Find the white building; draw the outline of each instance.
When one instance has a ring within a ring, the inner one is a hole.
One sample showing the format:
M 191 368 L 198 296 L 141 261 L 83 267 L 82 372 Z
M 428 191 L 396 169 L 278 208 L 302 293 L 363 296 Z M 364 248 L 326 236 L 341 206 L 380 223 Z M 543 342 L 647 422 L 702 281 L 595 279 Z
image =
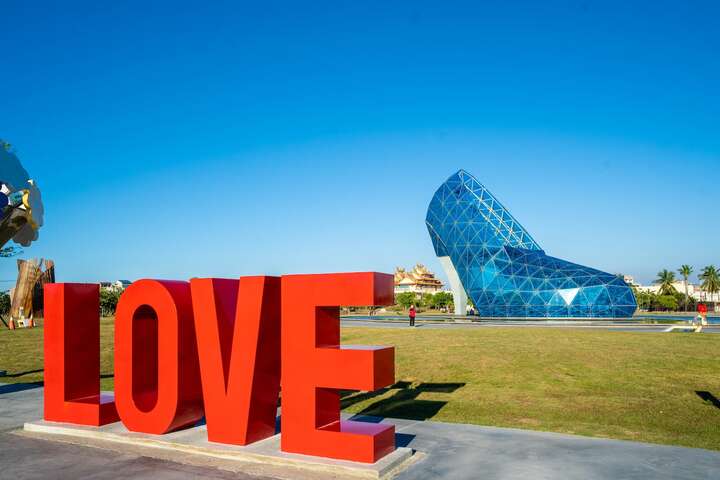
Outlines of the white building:
M 100 282 L 100 288 L 108 290 L 114 290 L 121 291 L 128 287 L 132 282 L 128 280 L 116 280 L 111 282 L 106 281 L 104 282 Z
M 720 303 L 720 292 L 711 294 L 703 290 L 699 285 L 688 282 L 687 287 L 687 292 L 690 297 L 699 302 L 705 302 Z M 646 286 L 632 283 L 632 284 L 638 291 L 658 294 L 660 289 L 660 285 L 656 284 Z M 672 286 L 680 293 L 685 294 L 685 283 L 681 280 L 673 282 Z

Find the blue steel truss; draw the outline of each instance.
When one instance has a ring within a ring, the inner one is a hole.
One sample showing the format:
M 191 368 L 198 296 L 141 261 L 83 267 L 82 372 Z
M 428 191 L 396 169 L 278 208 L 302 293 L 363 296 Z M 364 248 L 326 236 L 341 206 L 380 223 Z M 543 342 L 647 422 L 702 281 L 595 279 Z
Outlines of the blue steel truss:
M 614 275 L 546 255 L 534 239 L 490 192 L 470 174 L 461 170 L 449 178 L 435 193 L 428 208 L 426 223 L 437 256 L 449 256 L 468 295 L 472 300 L 479 314 L 485 317 L 623 317 L 631 317 L 636 309 L 636 301 L 631 289 L 622 279 Z

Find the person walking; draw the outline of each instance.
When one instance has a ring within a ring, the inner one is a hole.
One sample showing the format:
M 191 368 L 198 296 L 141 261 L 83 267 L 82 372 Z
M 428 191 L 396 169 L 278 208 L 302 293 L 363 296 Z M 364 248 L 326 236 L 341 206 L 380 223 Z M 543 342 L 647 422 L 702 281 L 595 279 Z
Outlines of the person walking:
M 409 326 L 414 327 L 415 325 L 416 310 L 414 306 L 415 305 L 411 305 L 409 311 Z

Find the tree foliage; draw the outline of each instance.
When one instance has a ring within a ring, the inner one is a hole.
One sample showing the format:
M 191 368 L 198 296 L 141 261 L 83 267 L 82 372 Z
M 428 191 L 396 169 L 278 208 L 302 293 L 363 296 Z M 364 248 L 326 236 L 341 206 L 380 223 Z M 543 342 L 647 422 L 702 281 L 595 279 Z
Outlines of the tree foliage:
M 438 292 L 432 296 L 432 308 L 443 308 L 447 307 L 453 303 L 453 297 L 452 293 L 448 292 Z
M 688 286 L 688 280 L 690 276 L 693 272 L 693 267 L 689 265 L 685 264 L 678 269 L 678 272 L 683 278 L 684 287 L 685 291 L 684 305 L 686 312 L 688 305 L 689 301 Z
M 699 277 L 702 282 L 702 289 L 709 293 L 714 294 L 720 292 L 720 273 L 717 268 L 713 265 L 704 267 Z
M 447 308 L 453 304 L 453 298 L 452 293 L 440 291 L 434 294 L 428 293 L 420 295 L 414 292 L 403 292 L 395 295 L 395 304 L 405 309 L 409 308 L 412 304 L 418 307 L 433 309 L 443 309 Z
M 10 295 L 6 292 L 0 292 L 0 315 L 5 315 L 9 314 L 11 306 L 11 300 Z
M 414 292 L 403 292 L 396 295 L 395 299 L 395 303 L 400 306 L 404 308 L 408 308 L 413 305 L 419 302 Z
M 658 295 L 657 298 L 657 303 L 661 310 L 667 310 L 674 311 L 678 309 L 679 304 L 677 298 L 673 295 Z
M 114 315 L 122 290 L 110 289 L 102 288 L 100 291 L 100 314 L 103 316 L 109 316 Z
M 659 291 L 661 295 L 672 295 L 677 292 L 672 284 L 675 282 L 675 273 L 666 269 L 664 269 L 659 272 L 655 283 L 659 285 L 660 287 Z
M 681 303 L 685 311 L 695 310 L 697 304 L 696 300 L 692 298 L 686 298 L 682 293 L 676 292 L 671 295 L 663 295 L 645 291 L 639 291 L 633 288 L 639 309 L 647 311 L 672 311 L 679 310 Z

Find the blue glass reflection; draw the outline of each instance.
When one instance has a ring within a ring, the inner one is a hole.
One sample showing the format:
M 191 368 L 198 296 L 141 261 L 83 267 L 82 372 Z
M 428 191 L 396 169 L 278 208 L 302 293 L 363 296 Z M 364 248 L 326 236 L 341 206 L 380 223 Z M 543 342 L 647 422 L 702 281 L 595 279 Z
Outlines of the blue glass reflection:
M 461 170 L 449 178 L 435 193 L 428 208 L 426 223 L 437 256 L 449 256 L 468 295 L 472 300 L 480 316 L 490 317 L 631 317 L 636 309 L 636 301 L 632 291 L 623 279 L 611 274 L 546 255 L 533 238 L 484 186 L 467 172 Z

